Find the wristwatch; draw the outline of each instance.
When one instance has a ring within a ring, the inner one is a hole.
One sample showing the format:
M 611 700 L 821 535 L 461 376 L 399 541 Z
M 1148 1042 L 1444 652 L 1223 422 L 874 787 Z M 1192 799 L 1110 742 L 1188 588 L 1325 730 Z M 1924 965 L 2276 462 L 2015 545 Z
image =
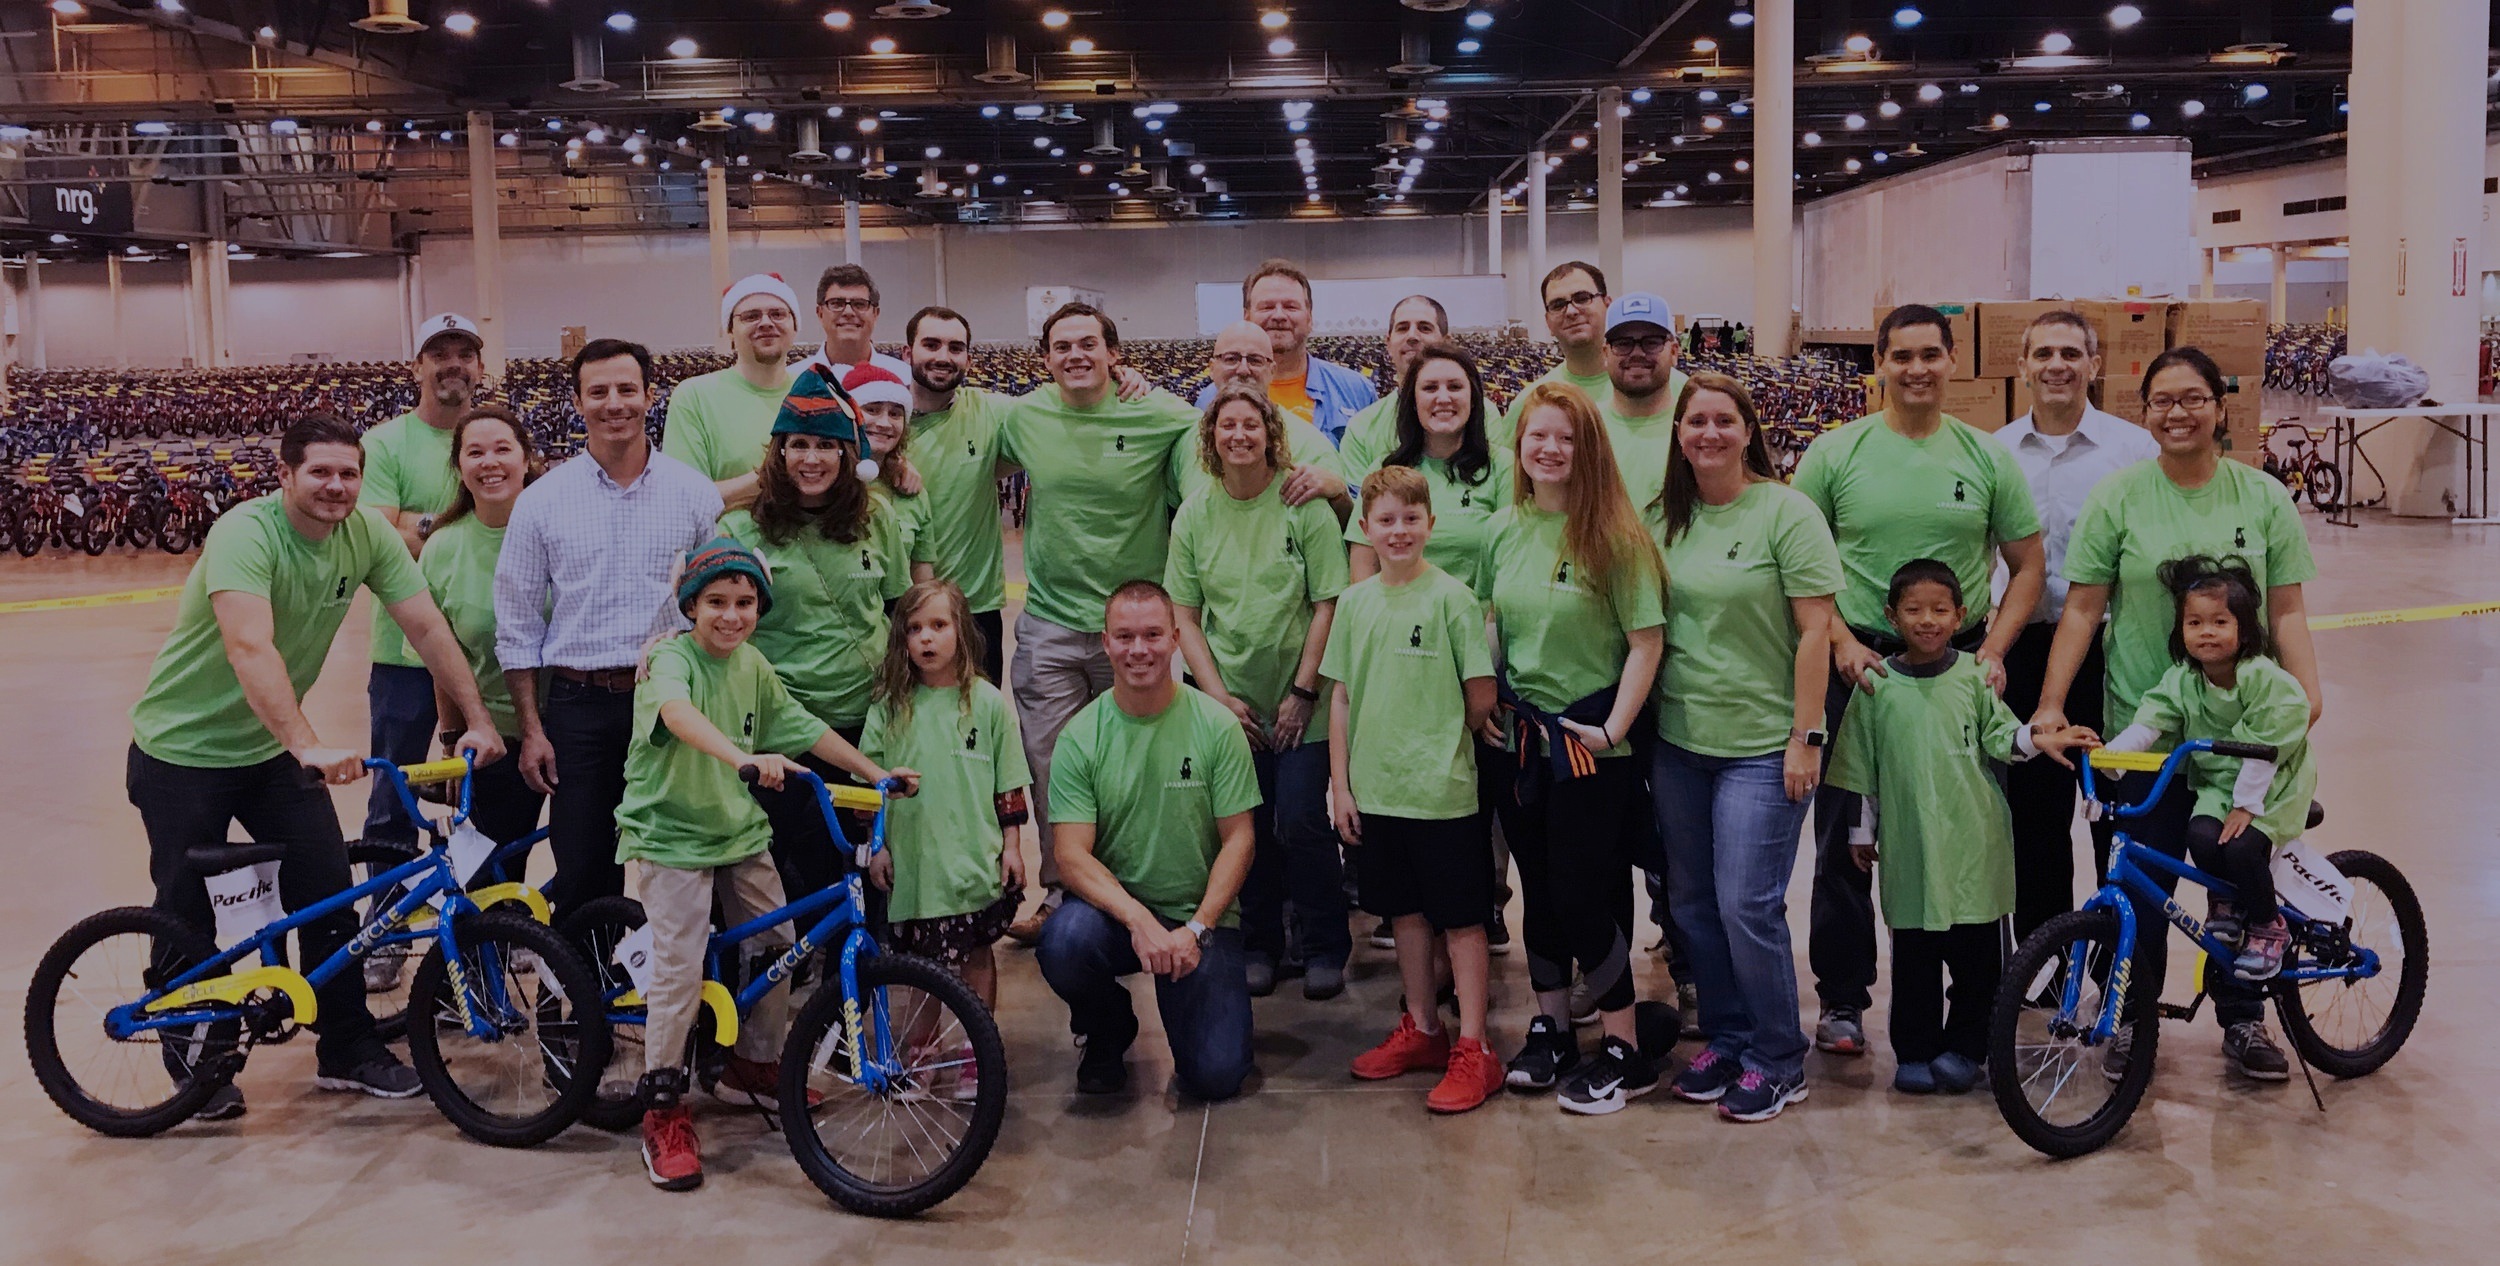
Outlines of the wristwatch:
M 1206 948 L 1211 938 L 1212 929 L 1194 918 L 1186 922 L 1183 926 L 1192 933 L 1197 943 L 1202 950 Z
M 1315 690 L 1306 688 L 1297 684 L 1289 685 L 1289 692 L 1293 697 L 1301 699 L 1306 702 L 1317 703 L 1319 696 Z
M 421 540 L 429 539 L 436 523 L 435 515 L 426 515 L 419 518 L 416 529 L 417 536 Z
M 1807 730 L 1792 729 L 1789 736 L 1790 741 L 1801 741 L 1810 748 L 1821 748 L 1827 745 L 1828 739 L 1827 731 L 1819 728 Z

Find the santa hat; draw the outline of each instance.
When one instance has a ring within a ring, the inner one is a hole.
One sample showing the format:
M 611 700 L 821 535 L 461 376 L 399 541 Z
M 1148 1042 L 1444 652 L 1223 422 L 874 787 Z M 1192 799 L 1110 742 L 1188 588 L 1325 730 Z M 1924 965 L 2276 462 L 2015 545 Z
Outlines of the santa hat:
M 841 384 L 845 393 L 859 406 L 879 402 L 895 403 L 908 411 L 912 400 L 910 389 L 891 371 L 864 360 L 850 369 Z
M 795 317 L 801 307 L 793 291 L 778 273 L 758 273 L 748 275 L 731 284 L 723 293 L 720 311 L 721 321 L 725 330 L 730 327 L 732 315 L 743 298 L 761 295 L 781 299 Z

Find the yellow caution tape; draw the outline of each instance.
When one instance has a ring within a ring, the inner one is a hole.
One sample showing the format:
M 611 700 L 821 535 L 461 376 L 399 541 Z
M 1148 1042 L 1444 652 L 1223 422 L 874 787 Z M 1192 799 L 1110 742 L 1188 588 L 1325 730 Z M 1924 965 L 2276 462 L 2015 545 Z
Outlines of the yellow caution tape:
M 2308 625 L 2313 630 L 2338 629 L 2439 620 L 2469 616 L 2500 613 L 2500 600 L 2475 603 L 2455 604 L 2330 615 L 2313 618 Z
M 176 597 L 181 591 L 181 586 L 172 586 L 54 598 L 0 602 L 0 614 L 35 611 L 72 609 L 155 602 Z

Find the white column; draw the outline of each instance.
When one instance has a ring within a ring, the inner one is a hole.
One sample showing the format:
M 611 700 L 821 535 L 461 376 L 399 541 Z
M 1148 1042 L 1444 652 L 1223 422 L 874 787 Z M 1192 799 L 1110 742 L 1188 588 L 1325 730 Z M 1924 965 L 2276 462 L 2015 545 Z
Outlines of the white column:
M 1498 181 L 1488 186 L 1485 258 L 1485 272 L 1489 275 L 1500 275 L 1505 271 L 1502 246 L 1503 191 Z
M 855 265 L 859 264 L 862 258 L 861 209 L 859 201 L 855 198 L 848 198 L 843 203 L 844 221 L 843 233 L 844 253 L 844 262 Z
M 116 368 L 126 368 L 128 364 L 128 351 L 124 319 L 122 257 L 117 253 L 107 253 L 106 258 L 106 270 L 111 314 L 113 363 Z
M 1543 296 L 1539 291 L 1547 268 L 1547 155 L 1542 148 L 1530 152 L 1527 159 L 1528 165 L 1527 213 L 1529 245 L 1529 264 L 1527 280 L 1531 314 L 1542 312 Z M 1528 324 L 1533 338 L 1546 338 L 1541 321 L 1532 319 Z
M 399 255 L 398 282 L 402 331 L 401 345 L 413 347 L 415 327 L 422 318 L 416 311 L 418 289 L 416 274 L 418 261 L 416 255 Z
M 485 374 L 499 380 L 503 374 L 508 343 L 502 310 L 499 207 L 495 171 L 497 140 L 490 111 L 469 111 L 466 116 L 469 190 L 471 206 L 475 285 L 474 314 L 481 335 Z
M 1623 272 L 1623 199 L 1624 195 L 1622 93 L 1618 87 L 1602 88 L 1597 95 L 1598 233 L 1599 266 L 1607 275 L 1613 290 L 1620 294 L 1637 288 Z
M 932 249 L 935 304 L 944 305 L 949 304 L 946 235 L 943 226 L 934 226 L 932 230 L 933 240 Z
M 717 312 L 717 303 L 731 284 L 728 232 L 728 212 L 725 165 L 716 158 L 706 172 L 706 214 L 712 287 L 707 310 Z M 722 329 L 715 334 L 716 349 L 727 350 L 729 346 L 726 330 Z
M 2351 346 L 2401 350 L 2429 372 L 2429 397 L 2455 401 L 2475 400 L 2478 338 L 2475 249 L 2481 237 L 2482 113 L 2489 5 L 2478 0 L 2360 0 L 2355 26 L 2347 184 L 2351 199 Z M 2426 422 L 2399 421 L 2382 429 L 2371 441 L 2371 454 L 2388 483 L 2388 508 L 2400 515 L 2446 516 L 2463 494 L 2462 444 Z
M 42 299 L 41 266 L 39 256 L 30 250 L 25 257 L 26 266 L 24 337 L 31 369 L 41 370 L 47 368 L 47 360 Z
M 221 235 L 211 238 L 206 244 L 207 256 L 204 262 L 207 306 L 204 325 L 207 332 L 208 366 L 221 368 L 234 365 L 230 299 L 231 285 L 228 243 L 223 237 L 222 207 L 211 230 Z
M 1789 345 L 1793 288 L 1794 122 L 1795 0 L 1760 0 L 1755 7 L 1752 176 L 1753 190 L 1753 351 L 1760 356 L 1786 356 L 1797 350 Z
M 205 367 L 208 363 L 204 333 L 205 273 L 204 266 L 204 245 L 194 242 L 184 253 L 186 272 L 184 288 L 184 306 L 186 321 L 186 351 L 189 367 Z
M 2271 247 L 2272 267 L 2270 299 L 2270 323 L 2279 324 L 2287 323 L 2288 299 L 2288 262 L 2292 248 L 2288 244 L 2278 243 Z
M 2201 263 L 2201 273 L 2198 298 L 2209 301 L 2214 298 L 2215 275 L 2220 248 L 2209 247 L 2198 250 Z

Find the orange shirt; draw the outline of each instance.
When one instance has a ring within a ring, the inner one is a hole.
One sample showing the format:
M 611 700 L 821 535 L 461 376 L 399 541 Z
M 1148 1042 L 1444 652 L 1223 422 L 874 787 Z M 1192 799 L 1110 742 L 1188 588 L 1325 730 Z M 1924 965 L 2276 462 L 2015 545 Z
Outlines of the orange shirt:
M 1272 378 L 1268 388 L 1268 399 L 1280 410 L 1291 414 L 1308 424 L 1315 414 L 1316 403 L 1307 391 L 1307 367 L 1305 373 L 1288 378 Z

